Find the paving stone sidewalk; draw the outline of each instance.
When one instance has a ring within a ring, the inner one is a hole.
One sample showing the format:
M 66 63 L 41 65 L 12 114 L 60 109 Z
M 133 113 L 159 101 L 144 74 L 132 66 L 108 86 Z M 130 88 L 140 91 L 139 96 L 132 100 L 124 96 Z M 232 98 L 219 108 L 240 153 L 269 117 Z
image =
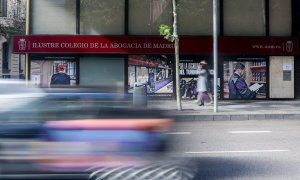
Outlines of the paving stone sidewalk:
M 198 120 L 254 120 L 277 119 L 300 119 L 300 100 L 240 100 L 231 101 L 227 100 L 218 100 L 218 112 L 214 112 L 214 104 L 205 104 L 205 106 L 199 106 L 192 100 L 182 100 L 182 111 L 178 111 L 177 108 L 176 100 L 149 100 L 147 104 L 149 108 L 168 110 L 169 114 L 175 117 L 175 119 L 180 121 L 193 120 L 191 121 Z

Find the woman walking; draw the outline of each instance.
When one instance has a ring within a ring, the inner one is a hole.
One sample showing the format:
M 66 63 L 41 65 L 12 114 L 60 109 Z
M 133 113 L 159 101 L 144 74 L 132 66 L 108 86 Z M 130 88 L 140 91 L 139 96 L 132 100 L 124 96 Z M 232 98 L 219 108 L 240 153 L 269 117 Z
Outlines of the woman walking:
M 208 73 L 209 73 L 207 69 L 207 63 L 205 61 L 201 61 L 199 64 L 199 74 L 197 84 L 197 89 L 198 93 L 197 104 L 200 106 L 204 106 L 204 101 L 210 101 L 210 99 L 208 95 Z

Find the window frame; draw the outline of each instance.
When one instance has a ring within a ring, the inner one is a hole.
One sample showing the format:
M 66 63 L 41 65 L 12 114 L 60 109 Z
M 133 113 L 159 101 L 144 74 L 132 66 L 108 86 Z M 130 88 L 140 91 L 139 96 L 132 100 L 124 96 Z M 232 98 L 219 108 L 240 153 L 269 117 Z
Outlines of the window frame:
M 7 17 L 7 0 L 0 0 L 0 17 Z

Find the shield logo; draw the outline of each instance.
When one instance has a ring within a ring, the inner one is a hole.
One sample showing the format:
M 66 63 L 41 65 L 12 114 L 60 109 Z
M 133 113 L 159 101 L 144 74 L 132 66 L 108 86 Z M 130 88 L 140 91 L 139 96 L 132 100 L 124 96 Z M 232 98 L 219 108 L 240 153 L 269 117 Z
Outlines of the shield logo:
M 19 50 L 24 50 L 22 51 L 26 50 L 26 40 L 24 39 L 19 39 L 18 43 L 19 47 Z
M 287 41 L 286 44 L 286 51 L 288 52 L 292 52 L 293 50 L 293 42 L 291 41 Z

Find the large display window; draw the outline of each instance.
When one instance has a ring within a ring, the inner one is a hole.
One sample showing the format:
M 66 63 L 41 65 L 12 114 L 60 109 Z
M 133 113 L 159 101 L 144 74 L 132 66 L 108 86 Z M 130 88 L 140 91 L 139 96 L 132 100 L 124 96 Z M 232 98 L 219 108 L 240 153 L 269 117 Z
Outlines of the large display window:
M 77 63 L 75 58 L 73 57 L 45 57 L 47 58 L 43 58 L 31 59 L 30 64 L 30 80 L 36 85 L 40 87 L 46 88 L 49 87 L 60 87 L 75 86 L 77 83 Z
M 197 83 L 199 72 L 199 65 L 200 61 L 205 61 L 209 64 L 207 66 L 212 76 L 212 70 L 210 65 L 210 61 L 205 57 L 181 57 L 180 60 L 179 66 L 180 72 L 180 93 L 182 98 L 185 99 L 196 99 L 197 97 Z M 214 79 L 212 78 L 209 80 L 211 81 Z
M 268 90 L 267 59 L 262 57 L 263 58 L 225 58 L 223 65 L 223 98 L 226 99 L 266 99 Z
M 125 8 L 125 1 L 121 0 L 80 0 L 80 34 L 85 35 L 124 35 L 124 28 L 125 24 L 124 20 Z
M 151 95 L 160 96 L 170 96 L 174 93 L 173 86 L 173 69 L 172 58 L 164 55 L 128 55 L 128 93 L 132 93 L 135 85 L 140 84 L 146 84 L 147 88 L 147 94 Z
M 269 3 L 269 35 L 272 36 L 283 36 L 287 37 L 292 36 L 292 0 L 270 0 Z
M 128 17 L 128 33 L 131 35 L 159 35 L 159 31 L 158 30 L 160 25 L 163 24 L 172 24 L 172 2 L 169 0 L 129 0 L 128 3 L 128 10 L 129 8 Z
M 79 78 L 80 86 L 89 87 L 115 87 L 118 89 L 123 89 L 124 91 L 125 82 L 124 84 L 125 78 L 125 67 L 124 63 L 125 61 L 123 56 L 113 56 L 115 55 L 107 56 L 103 55 L 99 56 L 91 55 L 85 55 L 80 57 L 80 61 L 79 62 L 80 66 L 79 71 L 80 76 Z
M 69 35 L 76 34 L 76 0 L 50 0 L 52 1 L 46 0 L 31 0 L 30 3 L 31 4 L 30 11 L 30 27 L 31 25 L 30 34 L 62 34 Z
M 225 36 L 266 36 L 266 24 L 265 9 L 266 11 L 265 4 L 266 0 L 223 0 L 223 27 Z
M 199 1 L 191 0 L 181 0 L 177 2 L 178 10 L 177 8 L 178 26 L 178 34 L 181 35 L 196 35 L 211 36 L 213 33 L 213 23 L 212 19 L 213 13 L 213 1 L 211 0 L 203 0 Z M 192 29 L 191 26 L 191 19 L 195 19 L 192 24 Z

